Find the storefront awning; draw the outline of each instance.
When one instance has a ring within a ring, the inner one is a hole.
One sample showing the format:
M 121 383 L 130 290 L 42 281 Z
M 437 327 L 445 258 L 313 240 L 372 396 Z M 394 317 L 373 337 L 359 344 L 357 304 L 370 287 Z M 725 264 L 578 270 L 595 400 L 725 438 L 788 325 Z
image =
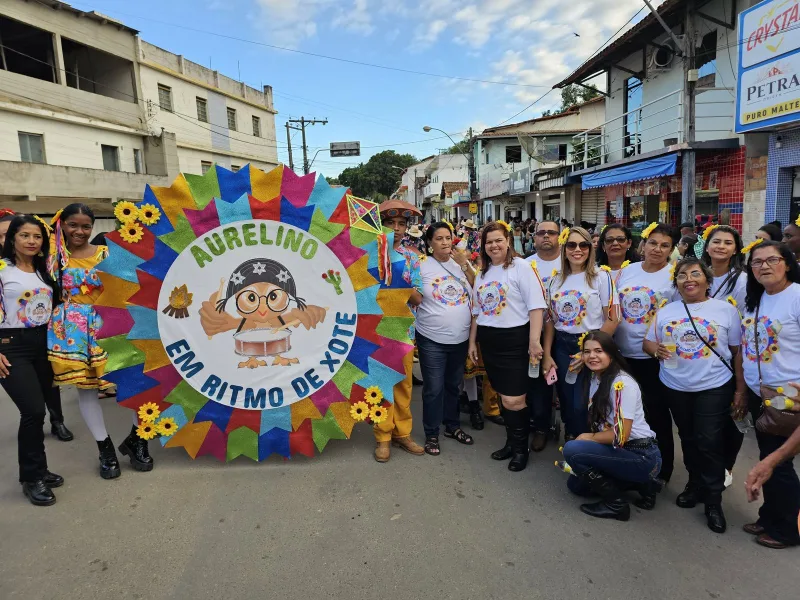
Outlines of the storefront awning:
M 670 154 L 643 161 L 619 166 L 614 168 L 589 174 L 582 177 L 582 189 L 588 189 L 648 179 L 655 179 L 661 177 L 674 175 L 676 171 L 677 154 Z

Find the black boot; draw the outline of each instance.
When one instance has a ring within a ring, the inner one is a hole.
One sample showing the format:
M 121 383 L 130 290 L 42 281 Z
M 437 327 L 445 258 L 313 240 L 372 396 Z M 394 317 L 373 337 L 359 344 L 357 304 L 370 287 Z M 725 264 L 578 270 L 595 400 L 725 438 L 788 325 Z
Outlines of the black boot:
M 727 526 L 726 520 L 720 503 L 710 503 L 705 505 L 705 514 L 707 518 L 707 525 L 714 533 L 725 533 Z
M 55 422 L 51 423 L 51 433 L 55 436 L 61 441 L 67 442 L 73 440 L 74 436 L 72 432 L 66 427 L 63 422 Z
M 468 407 L 470 415 L 470 420 L 472 428 L 478 430 L 484 430 L 484 421 L 480 405 L 477 400 L 475 401 L 469 401 L 469 405 Z
M 151 471 L 154 466 L 153 460 L 149 454 L 148 442 L 137 435 L 137 427 L 133 426 L 129 435 L 118 448 L 121 454 L 130 458 L 131 465 L 137 470 L 144 472 Z
M 529 451 L 530 417 L 530 409 L 526 407 L 518 411 L 506 411 L 506 422 L 510 424 L 507 426 L 510 433 L 512 451 L 513 455 L 507 469 L 511 471 L 516 472 L 524 470 L 527 466 Z
M 52 505 L 56 502 L 56 498 L 54 494 L 51 490 L 45 483 L 43 479 L 41 479 L 34 482 L 23 482 L 22 485 L 24 495 L 28 498 L 31 503 L 37 506 L 48 506 Z
M 661 492 L 662 486 L 658 480 L 650 480 L 649 482 L 635 486 L 634 489 L 639 492 L 640 498 L 633 501 L 634 505 L 644 510 L 653 510 L 656 504 L 656 495 Z
M 593 492 L 602 498 L 600 502 L 580 505 L 580 510 L 586 514 L 597 518 L 614 519 L 622 521 L 628 521 L 630 517 L 630 506 L 623 496 L 616 482 L 609 477 L 595 470 L 590 470 L 580 476 L 589 483 Z
M 691 480 L 686 486 L 683 492 L 676 497 L 676 506 L 683 508 L 694 508 L 697 504 L 699 500 L 699 493 L 697 488 Z
M 109 436 L 105 440 L 96 443 L 100 452 L 99 458 L 100 464 L 100 474 L 103 479 L 111 479 L 119 477 L 121 472 L 114 446 Z
M 466 414 L 470 412 L 469 401 L 466 392 L 461 392 L 459 399 L 459 409 L 460 413 L 464 413 Z
M 510 428 L 506 425 L 506 441 L 504 446 L 491 454 L 491 458 L 495 460 L 507 460 L 511 458 L 513 454 L 512 447 Z M 507 411 L 501 406 L 500 409 L 502 416 Z

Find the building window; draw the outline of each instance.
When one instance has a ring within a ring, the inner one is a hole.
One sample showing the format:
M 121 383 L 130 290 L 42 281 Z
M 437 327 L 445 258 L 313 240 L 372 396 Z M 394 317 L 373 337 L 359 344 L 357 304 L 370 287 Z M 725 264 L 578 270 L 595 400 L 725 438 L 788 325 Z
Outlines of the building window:
M 237 131 L 237 127 L 236 110 L 231 108 L 227 108 L 227 115 L 228 129 L 232 131 Z
M 260 117 L 254 116 L 253 115 L 252 120 L 253 136 L 257 137 L 261 137 Z
M 717 71 L 716 59 L 717 45 L 717 31 L 715 30 L 705 35 L 702 39 L 701 46 L 697 49 L 696 66 L 698 70 L 697 88 L 710 87 L 714 87 L 715 83 L 715 75 Z
M 102 152 L 103 166 L 104 170 L 111 171 L 119 171 L 119 158 L 118 147 L 107 145 L 101 145 Z
M 39 134 L 33 134 L 18 132 L 21 158 L 22 162 L 45 164 L 43 136 Z
M 135 173 L 140 174 L 144 174 L 144 169 L 142 157 L 142 152 L 140 149 L 134 148 L 133 151 L 134 165 L 135 169 Z
M 568 154 L 568 144 L 558 144 L 558 158 L 559 162 L 566 162 Z
M 160 108 L 164 110 L 169 112 L 173 112 L 172 96 L 172 92 L 170 87 L 159 84 L 158 87 L 158 94 L 159 104 Z
M 231 167 L 231 171 L 233 172 L 237 172 L 239 171 L 241 167 L 238 165 L 232 165 Z
M 213 163 L 208 161 L 201 161 L 201 172 L 204 176 L 211 168 Z
M 204 122 L 208 123 L 208 119 L 207 102 L 205 99 L 197 97 L 196 99 L 197 109 L 197 116 L 198 120 Z
M 630 77 L 624 82 L 625 92 L 623 99 L 623 112 L 627 113 L 624 117 L 623 128 L 624 126 L 624 151 L 626 157 L 634 156 L 641 153 L 642 110 L 641 112 L 643 94 L 642 81 L 636 77 Z
M 507 163 L 518 163 L 522 162 L 522 157 L 521 146 L 517 145 L 518 146 L 506 146 L 505 151 L 506 156 L 505 161 Z

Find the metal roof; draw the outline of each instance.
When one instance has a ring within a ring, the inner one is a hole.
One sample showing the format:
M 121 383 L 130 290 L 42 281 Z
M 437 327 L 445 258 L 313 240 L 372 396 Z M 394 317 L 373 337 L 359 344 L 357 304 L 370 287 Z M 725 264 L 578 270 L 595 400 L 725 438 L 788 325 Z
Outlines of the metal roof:
M 96 11 L 92 11 L 88 12 L 77 9 L 68 4 L 59 0 L 36 0 L 40 4 L 49 6 L 55 10 L 63 10 L 84 18 L 96 21 L 102 24 L 108 24 L 122 30 L 130 32 L 134 35 L 138 35 L 139 31 L 125 25 L 121 22 L 111 17 L 102 14 Z

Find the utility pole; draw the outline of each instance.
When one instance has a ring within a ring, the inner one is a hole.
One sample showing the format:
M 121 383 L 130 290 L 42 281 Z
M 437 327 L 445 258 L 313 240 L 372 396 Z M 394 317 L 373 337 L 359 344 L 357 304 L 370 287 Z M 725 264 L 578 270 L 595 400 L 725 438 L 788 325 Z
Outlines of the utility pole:
M 683 47 L 683 88 L 682 109 L 683 143 L 691 145 L 695 140 L 695 92 L 697 78 L 696 61 L 695 30 L 695 0 L 689 0 L 686 5 Z M 682 152 L 682 200 L 681 209 L 683 222 L 695 222 L 695 153 L 693 149 L 689 148 Z
M 289 125 L 289 121 L 285 125 L 286 129 L 288 150 L 289 167 L 293 172 L 294 168 L 292 151 L 291 140 L 290 129 L 295 129 Z
M 291 119 L 287 120 L 287 133 L 289 128 L 301 131 L 302 137 L 303 159 L 303 170 L 306 175 L 309 173 L 309 164 L 307 156 L 307 151 L 306 136 L 305 132 L 306 126 L 318 124 L 326 125 L 328 123 L 327 119 L 319 120 L 315 118 L 307 119 L 303 117 L 299 119 Z M 294 123 L 299 124 L 299 127 L 289 125 L 289 123 Z
M 469 129 L 468 136 L 468 173 L 470 192 L 470 202 L 477 202 L 476 196 L 477 194 L 477 186 L 475 170 L 473 146 L 473 130 L 471 126 Z

